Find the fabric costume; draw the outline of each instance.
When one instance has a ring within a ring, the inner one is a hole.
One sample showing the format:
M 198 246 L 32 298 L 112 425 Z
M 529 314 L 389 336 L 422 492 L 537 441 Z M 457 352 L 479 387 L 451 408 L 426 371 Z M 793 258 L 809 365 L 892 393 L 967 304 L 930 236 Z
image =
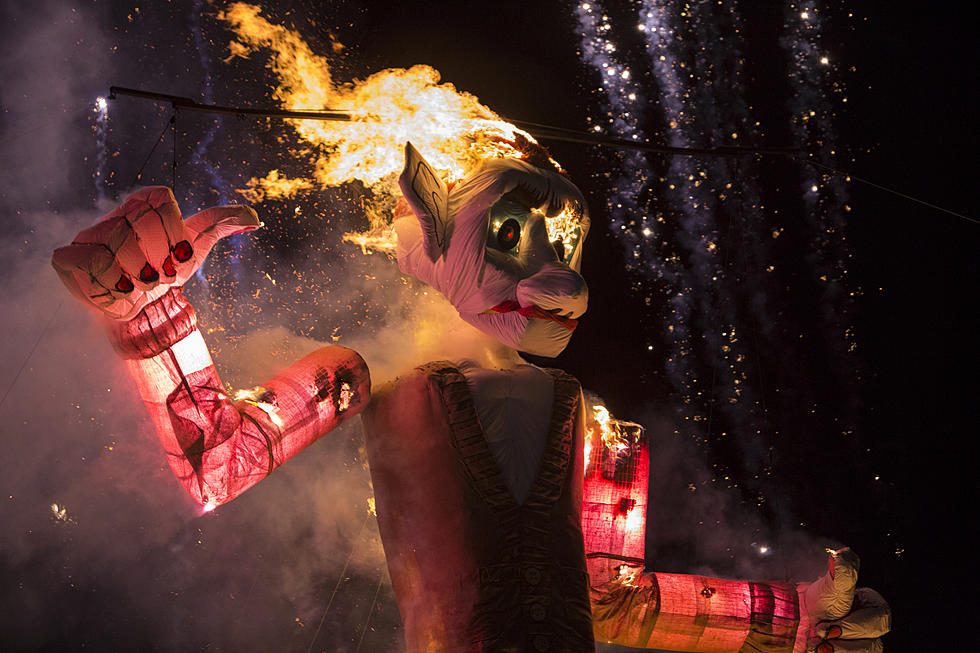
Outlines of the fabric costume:
M 857 561 L 844 554 L 834 557 L 837 569 L 806 589 L 792 584 L 736 581 L 650 571 L 624 582 L 612 559 L 608 577 L 595 570 L 587 577 L 581 521 L 583 408 L 578 381 L 553 369 L 553 401 L 537 472 L 523 502 L 517 503 L 488 442 L 463 364 L 430 363 L 371 394 L 366 368 L 355 352 L 334 345 L 312 353 L 266 384 L 263 399 L 284 409 L 291 405 L 315 409 L 314 416 L 275 425 L 267 410 L 247 402 L 234 403 L 215 390 L 221 387 L 190 306 L 176 288 L 148 306 L 129 322 L 108 322 L 110 338 L 127 361 L 153 417 L 175 475 L 200 504 L 214 506 L 234 498 L 342 420 L 362 410 L 381 533 L 410 651 L 593 651 L 592 638 L 636 647 L 707 652 L 761 651 L 779 653 L 804 650 L 810 636 L 801 615 L 814 612 L 853 635 L 874 638 L 888 631 L 887 606 L 878 594 L 864 587 L 856 591 Z M 357 392 L 346 397 L 338 390 L 346 384 Z
M 113 317 L 107 330 L 139 387 L 175 474 L 198 503 L 210 509 L 235 497 L 334 427 L 362 410 L 381 533 L 410 651 L 591 651 L 594 638 L 640 647 L 709 652 L 761 651 L 780 653 L 805 650 L 829 620 L 852 635 L 876 638 L 888 629 L 887 607 L 877 594 L 856 593 L 857 560 L 834 554 L 839 568 L 808 587 L 652 573 L 625 580 L 610 557 L 607 565 L 587 563 L 581 526 L 584 409 L 578 382 L 563 372 L 551 371 L 551 414 L 538 428 L 509 430 L 481 395 L 507 372 L 477 371 L 445 362 L 426 365 L 372 395 L 368 369 L 356 351 L 328 346 L 297 362 L 242 401 L 226 397 L 191 308 L 177 287 L 157 286 L 135 266 L 136 279 L 121 256 L 144 221 L 165 226 L 145 230 L 170 282 L 184 282 L 220 236 L 258 226 L 254 213 L 243 207 L 212 209 L 182 222 L 169 189 L 151 188 L 139 192 L 70 245 L 55 252 L 54 265 L 71 291 Z M 525 350 L 561 351 L 586 301 L 585 284 L 549 248 L 541 215 L 528 217 L 519 257 L 500 254 L 466 258 L 485 247 L 488 213 L 499 197 L 521 185 L 537 194 L 542 205 L 580 194 L 568 181 L 519 162 L 491 162 L 452 189 L 428 179 L 424 162 L 409 146 L 403 189 L 432 203 L 412 207 L 423 228 L 413 227 L 407 216 L 399 221 L 399 267 L 461 302 L 460 315 L 475 326 Z M 537 441 L 523 448 L 541 461 L 522 471 L 506 453 L 515 438 Z M 148 301 L 129 302 L 135 284 Z M 518 305 L 488 314 L 477 308 Z M 549 395 L 533 378 L 528 376 L 540 397 Z M 487 295 L 476 303 L 467 287 Z M 194 258 L 171 258 L 187 250 Z
M 484 435 L 466 378 L 453 363 L 441 362 L 426 365 L 376 393 L 363 418 L 382 540 L 410 651 L 593 651 L 594 647 L 581 521 L 582 469 L 584 423 L 580 386 L 574 378 L 555 369 L 548 372 L 554 379 L 554 398 L 539 470 L 523 503 L 519 503 L 510 491 Z

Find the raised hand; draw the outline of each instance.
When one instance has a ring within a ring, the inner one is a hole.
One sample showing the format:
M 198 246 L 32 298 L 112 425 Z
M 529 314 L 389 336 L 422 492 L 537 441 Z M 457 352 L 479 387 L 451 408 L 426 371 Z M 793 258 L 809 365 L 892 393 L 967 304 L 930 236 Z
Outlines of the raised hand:
M 146 187 L 130 195 L 125 202 L 94 225 L 80 232 L 70 245 L 55 250 L 52 263 L 66 287 L 78 298 L 102 311 L 107 317 L 118 320 L 129 320 L 148 304 L 166 293 L 169 288 L 182 285 L 195 273 L 219 238 L 258 228 L 261 224 L 254 210 L 246 206 L 233 205 L 210 208 L 183 220 L 171 190 L 166 187 Z

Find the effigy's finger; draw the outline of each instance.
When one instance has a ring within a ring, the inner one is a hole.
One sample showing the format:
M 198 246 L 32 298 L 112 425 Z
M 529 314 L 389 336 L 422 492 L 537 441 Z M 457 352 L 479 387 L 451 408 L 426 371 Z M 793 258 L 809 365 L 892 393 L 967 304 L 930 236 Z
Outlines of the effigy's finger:
M 57 249 L 53 254 L 52 263 L 66 287 L 79 298 L 97 307 L 114 319 L 121 319 L 130 313 L 144 293 L 137 288 L 133 281 L 119 265 L 114 255 L 105 245 L 93 244 L 74 244 Z
M 124 272 L 140 290 L 149 291 L 158 285 L 160 278 L 160 264 L 152 262 L 159 257 L 147 253 L 145 245 L 131 222 L 123 217 L 112 218 L 115 225 L 113 231 L 108 234 L 108 242 L 105 248 L 114 254 L 115 259 Z
M 210 208 L 193 215 L 184 222 L 185 228 L 196 242 L 202 238 L 213 238 L 212 243 L 223 237 L 255 229 L 262 226 L 256 213 L 251 207 L 240 205 L 229 205 Z
M 816 631 L 817 635 L 823 638 L 853 640 L 878 638 L 890 631 L 891 623 L 891 613 L 889 605 L 879 593 L 870 588 L 859 588 L 855 591 L 852 611 L 843 618 L 818 624 Z
M 815 653 L 880 653 L 885 649 L 882 642 L 879 638 L 869 639 L 848 640 L 840 639 L 829 639 L 822 642 L 815 648 Z
M 254 210 L 246 206 L 233 205 L 210 208 L 192 216 L 184 222 L 187 239 L 177 244 L 174 251 L 174 256 L 180 278 L 188 278 L 204 260 L 216 242 L 223 237 L 256 229 L 262 225 Z

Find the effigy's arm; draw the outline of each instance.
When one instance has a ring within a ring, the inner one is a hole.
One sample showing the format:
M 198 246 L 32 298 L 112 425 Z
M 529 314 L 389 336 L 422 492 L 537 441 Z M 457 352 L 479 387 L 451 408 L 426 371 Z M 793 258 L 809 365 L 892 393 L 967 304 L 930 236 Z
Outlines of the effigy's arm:
M 641 426 L 613 419 L 605 408 L 594 404 L 586 445 L 585 477 L 583 487 L 583 527 L 591 588 L 591 599 L 596 640 L 636 647 L 705 653 L 875 652 L 882 650 L 881 636 L 890 630 L 890 609 L 882 596 L 870 588 L 857 588 L 859 557 L 848 548 L 830 552 L 827 572 L 813 583 L 730 580 L 702 576 L 643 571 L 649 473 L 649 453 Z
M 690 575 L 655 572 L 640 573 L 637 567 L 607 565 L 609 581 L 602 583 L 596 581 L 598 565 L 591 565 L 593 581 L 592 600 L 594 627 L 597 640 L 641 648 L 704 653 L 799 653 L 806 651 L 825 653 L 850 651 L 873 652 L 884 650 L 880 638 L 890 629 L 890 610 L 883 597 L 869 588 L 856 588 L 857 556 L 845 549 L 831 554 L 829 572 L 813 583 L 794 583 L 729 580 Z
M 111 342 L 124 359 L 146 405 L 173 472 L 196 501 L 208 509 L 238 496 L 308 445 L 363 408 L 370 399 L 370 377 L 365 363 L 355 351 L 336 346 L 324 347 L 297 362 L 264 385 L 234 398 L 227 396 L 197 325 L 195 311 L 182 295 L 181 286 L 192 276 L 219 238 L 261 226 L 253 210 L 242 206 L 215 207 L 183 221 L 170 188 L 152 187 L 138 191 L 92 227 L 81 231 L 71 244 L 55 251 L 52 262 L 62 281 L 75 296 L 104 313 Z
M 293 364 L 270 381 L 234 399 L 228 396 L 213 364 L 207 345 L 197 328 L 194 310 L 176 287 L 143 309 L 133 320 L 108 323 L 109 338 L 122 355 L 144 401 L 175 476 L 199 504 L 209 509 L 233 499 L 365 406 L 370 397 L 370 377 L 365 363 L 355 351 L 339 346 L 325 346 Z
M 593 590 L 592 598 L 594 629 L 598 640 L 636 647 L 707 653 L 736 653 L 749 643 L 756 647 L 744 649 L 788 653 L 793 652 L 800 620 L 798 594 L 795 585 L 724 580 L 690 575 L 647 572 L 635 578 L 618 580 L 601 590 Z

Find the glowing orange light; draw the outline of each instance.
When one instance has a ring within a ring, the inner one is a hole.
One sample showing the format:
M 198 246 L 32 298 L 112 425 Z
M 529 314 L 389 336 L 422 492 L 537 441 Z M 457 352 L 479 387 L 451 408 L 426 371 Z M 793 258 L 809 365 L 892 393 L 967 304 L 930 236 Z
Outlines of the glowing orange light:
M 259 7 L 238 1 L 219 14 L 239 38 L 232 49 L 235 56 L 248 57 L 262 47 L 272 52 L 268 66 L 279 79 L 273 95 L 286 109 L 316 109 L 331 108 L 352 114 L 352 122 L 302 120 L 289 123 L 310 148 L 312 170 L 310 178 L 286 179 L 276 171 L 250 181 L 247 195 L 253 201 L 265 197 L 288 197 L 300 191 L 359 180 L 376 192 L 394 194 L 396 176 L 404 164 L 404 143 L 410 139 L 428 162 L 450 180 L 458 179 L 483 158 L 522 157 L 513 140 L 519 134 L 535 143 L 531 136 L 502 119 L 470 94 L 456 90 L 452 84 L 440 82 L 440 74 L 430 66 L 417 65 L 407 69 L 387 69 L 346 85 L 333 80 L 327 59 L 313 52 L 297 32 L 263 19 Z

